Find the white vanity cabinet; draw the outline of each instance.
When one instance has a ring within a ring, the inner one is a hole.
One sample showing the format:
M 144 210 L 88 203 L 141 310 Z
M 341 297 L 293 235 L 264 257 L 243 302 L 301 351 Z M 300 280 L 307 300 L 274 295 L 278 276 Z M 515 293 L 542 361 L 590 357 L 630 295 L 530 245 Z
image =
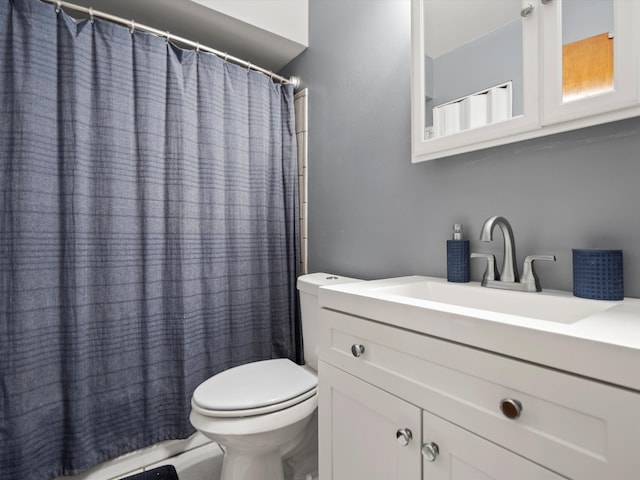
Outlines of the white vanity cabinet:
M 640 0 L 525 0 L 442 2 L 431 0 L 412 0 L 412 159 L 414 163 L 623 119 L 640 115 L 640 36 Z M 509 118 L 492 119 L 492 90 L 506 81 L 509 85 Z M 464 35 L 475 23 L 484 27 L 474 39 L 467 39 Z M 442 108 L 455 113 L 447 119 L 458 126 L 452 127 L 441 118 Z M 446 123 L 450 131 L 441 134 L 440 123 Z M 437 30 L 439 24 L 446 25 L 452 33 Z M 460 38 L 456 41 L 448 36 Z
M 640 393 L 448 341 L 383 323 L 323 308 L 320 318 L 319 414 L 320 476 L 323 480 L 362 479 L 515 479 L 630 479 L 639 477 L 640 461 L 636 446 L 640 443 Z

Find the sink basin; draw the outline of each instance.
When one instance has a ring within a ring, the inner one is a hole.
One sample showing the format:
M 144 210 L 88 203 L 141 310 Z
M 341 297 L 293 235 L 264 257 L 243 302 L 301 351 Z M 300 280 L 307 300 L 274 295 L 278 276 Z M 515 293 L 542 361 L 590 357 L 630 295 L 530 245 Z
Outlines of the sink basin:
M 591 315 L 602 312 L 617 305 L 617 302 L 596 301 L 578 298 L 564 292 L 543 292 L 535 293 L 519 292 L 482 287 L 476 284 L 460 283 L 452 283 L 430 279 L 393 285 L 383 286 L 375 289 L 375 294 L 379 295 L 399 297 L 406 299 L 429 301 L 447 304 L 454 306 L 472 308 L 496 313 L 507 314 L 566 324 L 573 323 Z

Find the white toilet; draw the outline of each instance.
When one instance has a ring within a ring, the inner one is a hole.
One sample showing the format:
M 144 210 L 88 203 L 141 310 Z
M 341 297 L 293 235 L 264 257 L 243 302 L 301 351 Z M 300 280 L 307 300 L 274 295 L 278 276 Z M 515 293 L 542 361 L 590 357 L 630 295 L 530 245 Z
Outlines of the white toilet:
M 207 437 L 218 443 L 225 452 L 221 480 L 240 480 L 257 479 L 284 480 L 282 458 L 302 441 L 317 406 L 317 362 L 318 358 L 317 329 L 319 306 L 317 302 L 319 286 L 354 282 L 359 280 L 322 273 L 299 276 L 297 284 L 300 295 L 305 364 L 301 366 L 287 359 L 274 359 L 250 363 L 226 370 L 210 378 L 197 387 L 192 397 L 190 419 L 193 426 Z

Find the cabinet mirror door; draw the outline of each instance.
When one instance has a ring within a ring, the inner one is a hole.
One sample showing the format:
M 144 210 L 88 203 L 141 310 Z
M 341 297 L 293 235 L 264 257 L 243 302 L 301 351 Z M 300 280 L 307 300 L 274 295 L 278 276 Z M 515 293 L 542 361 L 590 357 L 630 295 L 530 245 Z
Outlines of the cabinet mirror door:
M 437 138 L 503 121 L 523 115 L 523 38 L 520 0 L 453 2 L 449 0 L 424 0 L 425 107 L 425 127 L 429 138 Z
M 438 156 L 436 152 L 454 153 L 465 150 L 465 146 L 488 141 L 535 128 L 539 123 L 537 64 L 539 48 L 538 39 L 539 29 L 537 8 L 531 7 L 535 1 L 507 0 L 414 0 L 412 4 L 414 75 L 412 87 L 414 91 L 414 155 Z
M 548 0 L 542 2 L 543 29 L 545 64 L 545 101 L 543 123 L 550 124 L 623 108 L 634 105 L 637 98 L 637 81 L 633 61 L 636 41 L 633 30 L 633 20 L 637 15 L 637 2 L 606 0 Z

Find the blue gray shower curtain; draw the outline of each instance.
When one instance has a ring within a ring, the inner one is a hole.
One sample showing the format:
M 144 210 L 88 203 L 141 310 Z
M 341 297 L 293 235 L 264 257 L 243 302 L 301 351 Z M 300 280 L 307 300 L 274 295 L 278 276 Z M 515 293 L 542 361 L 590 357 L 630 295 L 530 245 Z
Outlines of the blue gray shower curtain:
M 298 358 L 299 326 L 295 282 L 298 266 L 297 169 L 292 86 L 275 85 L 267 76 L 227 63 L 214 55 L 182 50 L 157 37 L 99 20 L 76 23 L 66 14 L 36 0 L 0 0 L 0 279 L 0 480 L 45 479 L 76 472 L 122 453 L 168 439 L 183 438 L 194 432 L 188 420 L 191 393 L 200 382 L 223 369 L 250 361 L 276 357 Z

